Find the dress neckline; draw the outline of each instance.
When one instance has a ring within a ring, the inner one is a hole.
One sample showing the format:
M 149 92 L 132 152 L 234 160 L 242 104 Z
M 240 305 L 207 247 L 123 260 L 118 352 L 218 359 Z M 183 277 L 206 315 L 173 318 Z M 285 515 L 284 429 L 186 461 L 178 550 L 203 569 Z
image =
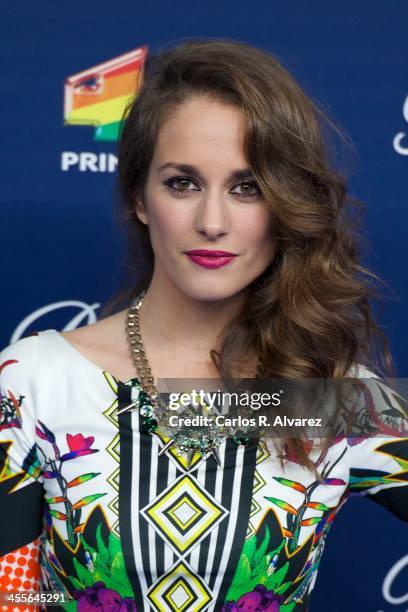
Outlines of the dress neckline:
M 118 383 L 123 385 L 130 386 L 136 382 L 140 384 L 140 380 L 137 376 L 131 377 L 125 381 L 122 380 L 118 377 L 107 370 L 99 366 L 87 357 L 65 338 L 58 330 L 54 329 L 42 330 L 44 331 L 38 332 L 41 334 L 47 334 L 50 332 L 56 337 L 69 349 L 72 354 L 92 368 L 100 374 L 106 374 L 114 379 Z

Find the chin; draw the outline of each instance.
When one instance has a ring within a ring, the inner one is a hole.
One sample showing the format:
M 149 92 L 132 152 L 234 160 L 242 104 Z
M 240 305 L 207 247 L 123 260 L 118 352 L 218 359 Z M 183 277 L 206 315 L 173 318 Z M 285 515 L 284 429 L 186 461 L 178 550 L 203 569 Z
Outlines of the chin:
M 217 282 L 215 283 L 207 282 L 207 284 L 201 283 L 197 286 L 192 286 L 194 285 L 180 287 L 181 290 L 192 299 L 200 301 L 220 301 L 230 299 L 245 289 L 247 285 L 235 287 L 225 287 L 226 283 L 221 283 Z

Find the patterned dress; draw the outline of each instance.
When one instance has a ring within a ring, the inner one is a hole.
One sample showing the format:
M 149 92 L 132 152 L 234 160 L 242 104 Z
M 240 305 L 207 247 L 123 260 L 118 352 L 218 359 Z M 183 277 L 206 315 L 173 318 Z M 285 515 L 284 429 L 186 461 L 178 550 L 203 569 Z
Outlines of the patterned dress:
M 91 362 L 52 328 L 15 341 L 0 352 L 1 388 L 0 434 L 0 592 L 40 592 L 46 597 L 58 594 L 57 609 L 72 610 L 195 612 L 204 610 L 290 612 L 309 610 L 310 598 L 328 531 L 339 509 L 351 495 L 362 494 L 387 508 L 403 521 L 408 521 L 408 437 L 386 436 L 361 439 L 338 438 L 322 460 L 312 446 L 309 452 L 321 472 L 322 480 L 288 456 L 283 470 L 273 446 L 263 439 L 239 446 L 230 438 L 220 446 L 221 467 L 212 456 L 204 461 L 197 452 L 188 470 L 185 457 L 171 448 L 159 457 L 158 452 L 167 440 L 158 433 L 147 433 L 141 426 L 142 415 L 136 410 L 116 413 L 132 401 L 136 378 L 123 382 Z M 40 610 L 48 606 L 37 599 L 20 608 L 0 605 L 3 610 Z M 395 401 L 385 386 L 384 402 Z M 374 376 L 359 365 L 359 376 Z

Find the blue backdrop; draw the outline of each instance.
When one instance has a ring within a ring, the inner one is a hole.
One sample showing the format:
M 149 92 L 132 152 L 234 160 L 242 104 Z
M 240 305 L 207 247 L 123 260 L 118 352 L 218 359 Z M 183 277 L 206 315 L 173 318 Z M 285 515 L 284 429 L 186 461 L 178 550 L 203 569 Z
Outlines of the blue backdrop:
M 126 72 L 134 59 L 125 59 L 123 68 L 109 62 L 133 50 L 154 52 L 164 45 L 192 37 L 230 37 L 270 50 L 285 63 L 309 95 L 323 103 L 337 122 L 352 138 L 358 155 L 350 178 L 350 191 L 367 204 L 366 233 L 371 249 L 364 261 L 391 285 L 398 299 L 386 302 L 379 320 L 389 337 L 400 377 L 408 377 L 406 336 L 408 329 L 407 298 L 406 199 L 408 191 L 408 4 L 406 0 L 355 2 L 288 0 L 281 3 L 265 0 L 254 3 L 209 0 L 205 3 L 153 1 L 141 4 L 127 0 L 117 3 L 103 0 L 61 2 L 57 1 L 0 2 L 2 54 L 0 106 L 2 131 L 0 193 L 2 208 L 2 346 L 34 330 L 80 325 L 98 319 L 101 306 L 117 287 L 123 270 L 123 241 L 114 220 L 115 150 L 114 134 L 118 100 L 112 95 L 98 107 L 105 125 L 102 132 L 85 123 L 82 109 L 102 85 L 86 71 L 100 64 L 103 78 L 120 75 L 117 84 L 126 91 Z M 404 612 L 408 609 L 408 534 L 406 525 L 367 499 L 351 499 L 341 511 L 331 531 L 312 600 L 313 611 Z

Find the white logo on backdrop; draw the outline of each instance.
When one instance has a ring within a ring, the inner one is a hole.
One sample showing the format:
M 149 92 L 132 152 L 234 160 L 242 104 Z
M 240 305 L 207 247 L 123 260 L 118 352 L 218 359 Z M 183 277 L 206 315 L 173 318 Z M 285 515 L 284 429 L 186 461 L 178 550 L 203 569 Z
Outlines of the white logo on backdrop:
M 77 152 L 71 151 L 64 151 L 61 155 L 61 170 L 65 172 L 72 170 L 75 170 L 79 172 L 94 172 L 111 173 L 115 172 L 117 166 L 118 160 L 117 156 L 112 153 Z
M 395 135 L 393 141 L 393 145 L 396 152 L 402 155 L 408 155 L 408 138 L 406 132 L 400 132 Z M 403 116 L 405 120 L 408 124 L 408 94 L 403 105 Z M 403 142 L 404 138 L 406 141 L 404 146 Z
M 408 555 L 406 555 L 398 560 L 389 570 L 384 579 L 382 587 L 382 593 L 386 602 L 395 605 L 407 604 L 408 600 L 408 591 L 399 595 L 391 593 L 395 579 L 399 577 L 404 571 L 408 571 Z M 383 612 L 381 609 L 376 612 Z M 408 612 L 407 608 L 405 612 Z
M 78 308 L 79 312 L 66 323 L 62 331 L 72 330 L 79 326 L 81 323 L 90 324 L 94 323 L 98 320 L 94 311 L 100 306 L 100 303 L 88 304 L 78 300 L 67 300 L 64 301 L 53 303 L 43 307 L 33 312 L 23 319 L 13 333 L 10 342 L 16 341 L 22 337 L 26 331 L 33 323 L 38 321 L 42 317 L 56 310 L 67 308 Z M 38 330 L 48 328 L 43 325 L 39 325 Z

